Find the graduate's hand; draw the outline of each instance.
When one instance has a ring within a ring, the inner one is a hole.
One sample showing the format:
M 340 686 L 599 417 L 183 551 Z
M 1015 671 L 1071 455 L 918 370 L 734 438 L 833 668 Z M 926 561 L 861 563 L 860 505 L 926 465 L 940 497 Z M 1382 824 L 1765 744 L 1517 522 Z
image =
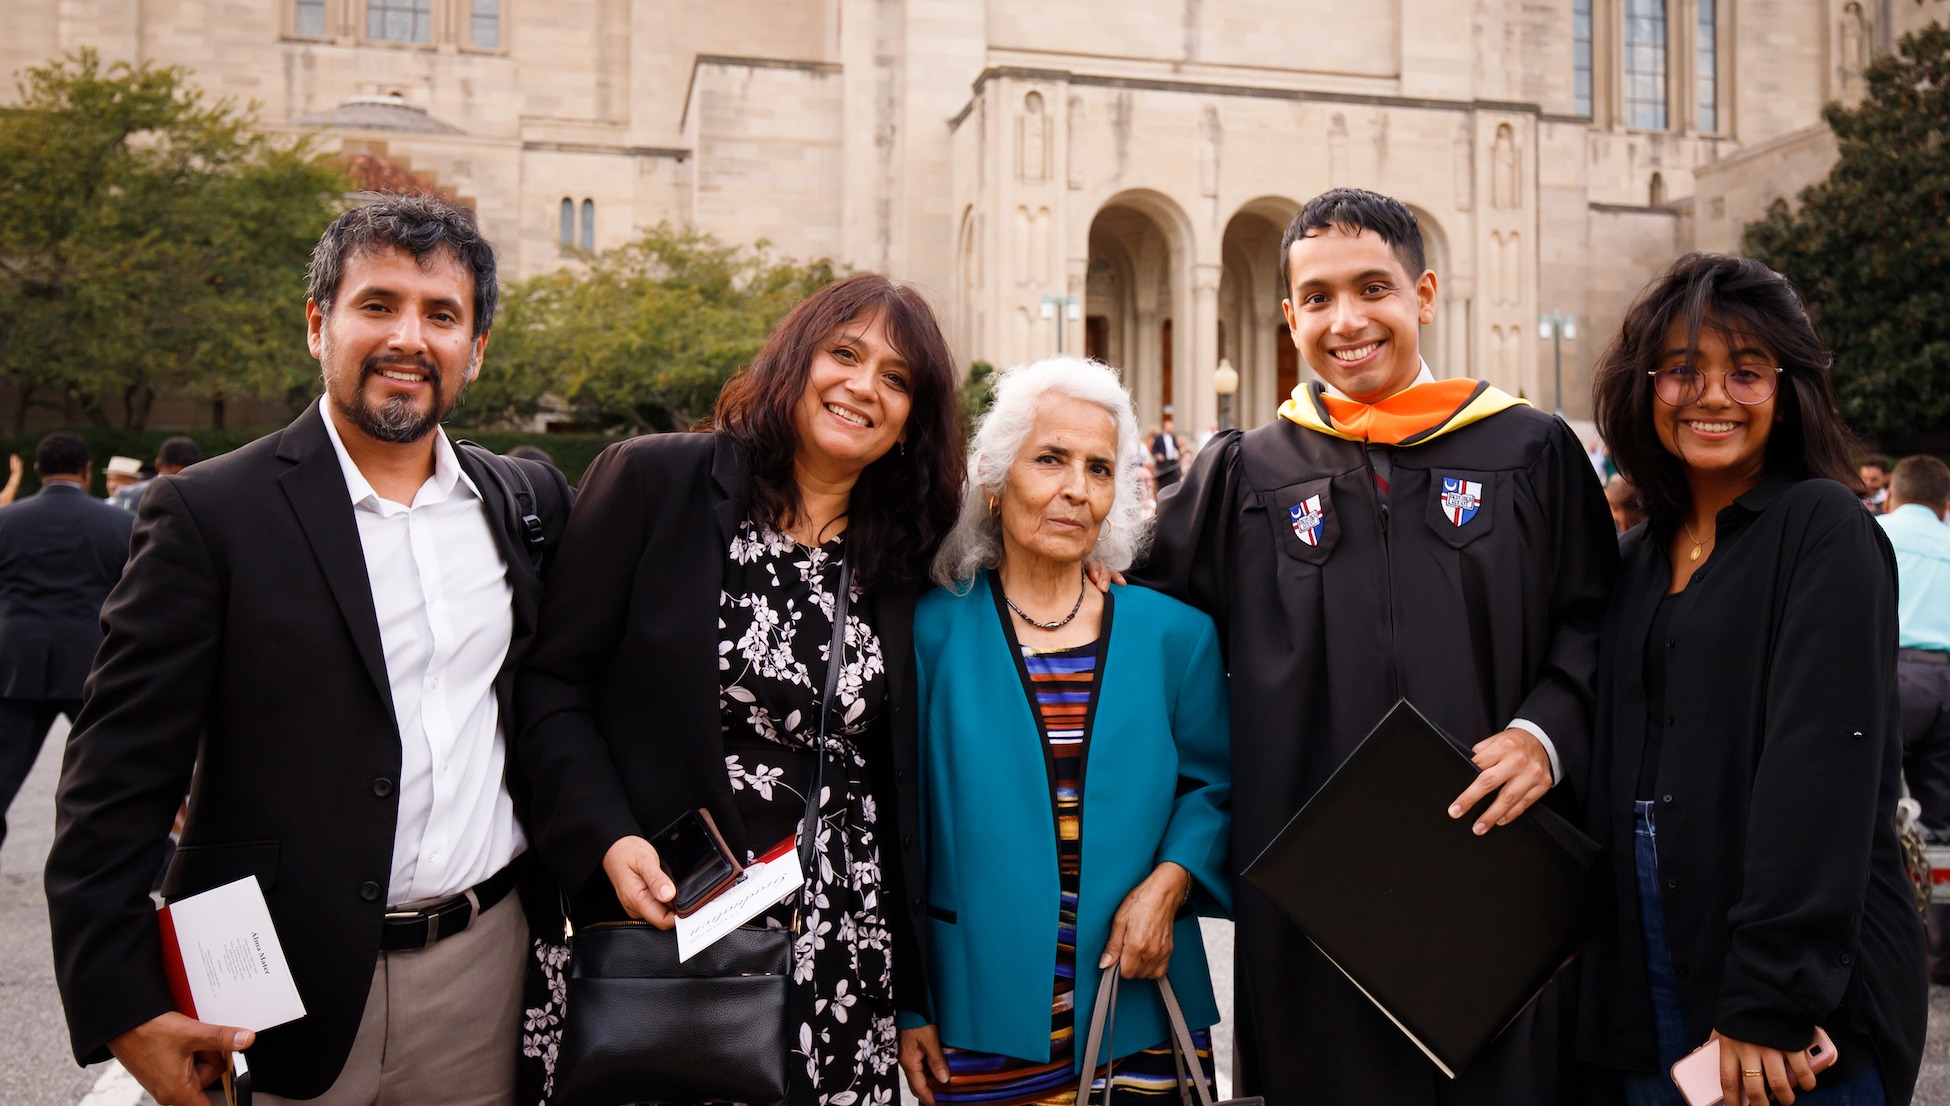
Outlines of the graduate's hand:
M 255 1040 L 252 1031 L 201 1022 L 174 1011 L 157 1016 L 109 1040 L 109 1051 L 160 1106 L 206 1106 L 204 1090 L 223 1073 L 225 1053 L 247 1047 Z
M 1752 1103 L 1774 1102 L 1787 1106 L 1795 1101 L 1794 1090 L 1814 1091 L 1817 1080 L 1805 1051 L 1786 1052 L 1725 1037 L 1716 1030 L 1710 1037 L 1720 1041 L 1720 1081 L 1726 1103 L 1739 1102 L 1743 1092 L 1747 1100 Z
M 951 1080 L 951 1074 L 943 1053 L 937 1028 L 933 1024 L 911 1029 L 901 1029 L 898 1034 L 899 1046 L 899 1062 L 911 1091 L 923 1106 L 934 1106 L 934 1084 L 948 1084 Z
M 618 839 L 605 854 L 602 864 L 622 906 L 631 917 L 643 920 L 658 928 L 668 930 L 674 926 L 675 916 L 669 905 L 675 897 L 676 887 L 663 871 L 657 849 L 641 836 L 629 836 Z
M 1168 861 L 1158 865 L 1150 876 L 1126 896 L 1113 918 L 1110 934 L 1098 964 L 1100 971 L 1115 963 L 1120 965 L 1120 976 L 1126 979 L 1144 978 L 1155 979 L 1165 975 L 1173 948 L 1173 925 L 1177 911 L 1189 895 L 1191 880 L 1189 873 L 1178 864 Z
M 1123 586 L 1128 584 L 1124 574 L 1107 568 L 1093 559 L 1085 564 L 1085 574 L 1090 583 L 1103 593 L 1107 593 L 1111 585 Z
M 1479 776 L 1448 809 L 1450 818 L 1462 818 L 1493 791 L 1498 797 L 1475 822 L 1472 832 L 1482 836 L 1492 827 L 1506 825 L 1550 790 L 1552 779 L 1548 755 L 1535 736 L 1523 729 L 1511 728 L 1496 734 L 1473 746 L 1472 760 L 1479 770 Z

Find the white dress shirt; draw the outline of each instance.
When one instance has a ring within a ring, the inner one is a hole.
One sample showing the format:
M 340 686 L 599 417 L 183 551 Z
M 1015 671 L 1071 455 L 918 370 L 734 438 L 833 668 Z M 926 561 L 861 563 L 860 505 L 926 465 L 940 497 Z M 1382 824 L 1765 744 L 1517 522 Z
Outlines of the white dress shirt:
M 353 506 L 376 611 L 403 755 L 388 904 L 397 905 L 456 895 L 498 872 L 526 847 L 505 781 L 506 745 L 493 684 L 503 665 L 512 635 L 512 590 L 480 492 L 461 470 L 451 442 L 435 428 L 435 470 L 407 506 L 380 498 L 349 456 L 322 399 L 325 428 L 339 459 Z

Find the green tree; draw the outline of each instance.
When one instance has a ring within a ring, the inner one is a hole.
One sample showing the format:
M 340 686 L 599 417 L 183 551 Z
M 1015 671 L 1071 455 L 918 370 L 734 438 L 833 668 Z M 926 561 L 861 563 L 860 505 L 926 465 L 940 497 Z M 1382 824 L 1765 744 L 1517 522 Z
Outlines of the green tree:
M 552 398 L 566 405 L 576 420 L 593 429 L 634 433 L 685 429 L 707 414 L 725 380 L 754 359 L 772 328 L 793 305 L 836 277 L 829 263 L 797 264 L 772 258 L 763 243 L 751 249 L 723 245 L 702 232 L 660 223 L 626 245 L 585 257 L 587 266 L 562 269 L 506 287 L 484 373 L 468 390 L 457 416 L 480 425 L 532 416 Z
M 1800 211 L 1789 213 L 1783 204 L 1746 229 L 1746 251 L 1790 278 L 1802 291 L 1819 326 L 1836 351 L 1835 376 L 1845 419 L 1858 431 L 1891 447 L 1937 433 L 1950 423 L 1950 286 L 1943 278 L 1950 255 L 1950 47 L 1950 29 L 1934 26 L 1903 38 L 1894 53 L 1877 59 L 1867 68 L 1867 98 L 1856 108 L 1830 104 L 1823 114 L 1839 141 L 1840 159 L 1827 179 L 1802 192 Z
M 158 393 L 204 396 L 283 395 L 315 375 L 295 313 L 303 301 L 307 255 L 345 192 L 346 181 L 303 140 L 283 141 L 257 131 L 255 115 L 227 100 L 207 101 L 182 68 L 104 63 L 86 48 L 24 73 L 16 106 L 0 110 L 0 379 L 17 391 L 22 412 L 35 400 L 73 403 L 98 424 L 142 428 Z

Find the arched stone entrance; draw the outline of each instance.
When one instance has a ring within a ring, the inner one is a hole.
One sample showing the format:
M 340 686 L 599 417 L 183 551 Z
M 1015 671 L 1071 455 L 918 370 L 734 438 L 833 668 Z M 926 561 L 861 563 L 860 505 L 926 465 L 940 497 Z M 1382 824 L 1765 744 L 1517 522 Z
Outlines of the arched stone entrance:
M 1156 424 L 1166 404 L 1174 406 L 1180 433 L 1193 433 L 1191 392 L 1193 380 L 1190 271 L 1187 222 L 1177 207 L 1160 194 L 1128 191 L 1113 198 L 1098 211 L 1089 228 L 1084 323 L 1085 352 L 1119 369 L 1136 405 L 1141 424 Z
M 1222 240 L 1222 267 L 1219 288 L 1219 357 L 1230 361 L 1240 378 L 1239 390 L 1234 398 L 1231 422 L 1246 429 L 1275 418 L 1279 405 L 1301 379 L 1304 368 L 1290 339 L 1280 306 L 1285 292 L 1278 286 L 1278 245 L 1299 204 L 1281 197 L 1263 197 L 1244 205 L 1228 222 Z

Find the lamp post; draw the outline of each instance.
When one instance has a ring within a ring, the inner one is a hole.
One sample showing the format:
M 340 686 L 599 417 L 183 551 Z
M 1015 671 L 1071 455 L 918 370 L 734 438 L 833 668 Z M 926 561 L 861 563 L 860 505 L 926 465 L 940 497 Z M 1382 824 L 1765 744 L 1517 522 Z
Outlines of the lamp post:
M 1061 356 L 1064 352 L 1064 338 L 1066 327 L 1066 321 L 1077 321 L 1082 317 L 1081 312 L 1082 304 L 1079 297 L 1066 295 L 1060 296 L 1046 294 L 1041 297 L 1040 317 L 1045 320 L 1056 320 L 1056 353 Z
M 1228 359 L 1222 357 L 1213 379 L 1214 387 L 1219 399 L 1219 430 L 1231 429 L 1230 413 L 1232 398 L 1237 391 L 1239 383 L 1239 375 Z
M 1562 418 L 1562 343 L 1567 340 L 1573 341 L 1577 340 L 1576 318 L 1568 313 L 1553 311 L 1540 315 L 1539 338 L 1554 341 L 1555 413 Z

